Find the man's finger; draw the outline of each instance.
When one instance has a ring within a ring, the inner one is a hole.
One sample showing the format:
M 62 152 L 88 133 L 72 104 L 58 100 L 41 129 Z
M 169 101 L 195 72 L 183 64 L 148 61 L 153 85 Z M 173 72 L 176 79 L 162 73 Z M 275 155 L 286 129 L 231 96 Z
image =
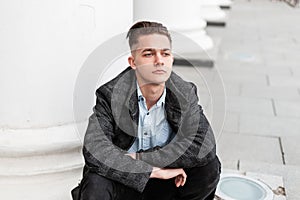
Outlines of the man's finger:
M 182 182 L 181 186 L 184 186 L 186 182 L 187 176 L 188 175 L 183 175 L 182 178 Z
M 179 187 L 182 183 L 181 177 L 179 176 L 178 175 L 175 179 L 176 188 L 177 187 Z
M 183 175 L 178 175 L 175 179 L 176 188 L 177 187 L 179 187 L 184 185 L 185 183 L 185 179 Z

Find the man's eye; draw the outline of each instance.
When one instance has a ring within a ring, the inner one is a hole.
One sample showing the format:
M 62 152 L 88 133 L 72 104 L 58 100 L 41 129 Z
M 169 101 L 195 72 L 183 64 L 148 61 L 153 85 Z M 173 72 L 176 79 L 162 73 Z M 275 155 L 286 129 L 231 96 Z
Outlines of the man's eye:
M 163 56 L 170 56 L 170 53 L 163 53 Z
M 143 56 L 148 57 L 152 56 L 154 54 L 150 53 L 145 53 L 147 54 L 143 54 Z

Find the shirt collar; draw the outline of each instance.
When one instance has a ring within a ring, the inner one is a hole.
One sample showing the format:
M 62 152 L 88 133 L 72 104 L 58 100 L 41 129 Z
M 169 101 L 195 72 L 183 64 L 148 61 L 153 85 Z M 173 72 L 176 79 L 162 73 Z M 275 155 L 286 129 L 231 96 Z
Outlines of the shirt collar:
M 156 102 L 156 106 L 163 106 L 165 103 L 166 91 L 166 87 L 165 87 L 162 95 L 158 101 Z M 144 98 L 140 88 L 137 82 L 136 81 L 137 87 L 137 91 L 138 101 L 144 101 L 145 98 Z

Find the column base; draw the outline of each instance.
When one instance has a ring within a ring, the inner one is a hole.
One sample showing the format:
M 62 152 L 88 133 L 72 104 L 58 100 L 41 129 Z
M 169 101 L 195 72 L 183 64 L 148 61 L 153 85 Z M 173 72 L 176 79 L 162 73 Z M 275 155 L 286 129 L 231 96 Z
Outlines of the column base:
M 38 200 L 45 199 L 49 200 L 66 199 L 70 199 L 70 190 L 80 181 L 83 164 L 83 158 L 81 153 L 82 145 L 82 141 L 77 133 L 77 125 L 73 124 L 53 127 L 36 129 L 2 129 L 0 132 L 0 159 L 1 163 L 0 168 L 0 196 L 4 199 L 8 199 L 12 200 L 23 199 Z

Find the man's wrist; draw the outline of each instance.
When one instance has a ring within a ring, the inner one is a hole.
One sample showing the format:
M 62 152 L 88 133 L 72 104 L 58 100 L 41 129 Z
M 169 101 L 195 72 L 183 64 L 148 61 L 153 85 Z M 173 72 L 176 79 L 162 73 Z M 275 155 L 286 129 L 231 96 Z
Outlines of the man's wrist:
M 150 175 L 150 178 L 158 178 L 157 174 L 160 169 L 161 171 L 161 168 L 155 167 L 154 168 L 153 166 L 152 171 Z
M 135 158 L 138 160 L 142 160 L 142 153 L 135 153 Z

